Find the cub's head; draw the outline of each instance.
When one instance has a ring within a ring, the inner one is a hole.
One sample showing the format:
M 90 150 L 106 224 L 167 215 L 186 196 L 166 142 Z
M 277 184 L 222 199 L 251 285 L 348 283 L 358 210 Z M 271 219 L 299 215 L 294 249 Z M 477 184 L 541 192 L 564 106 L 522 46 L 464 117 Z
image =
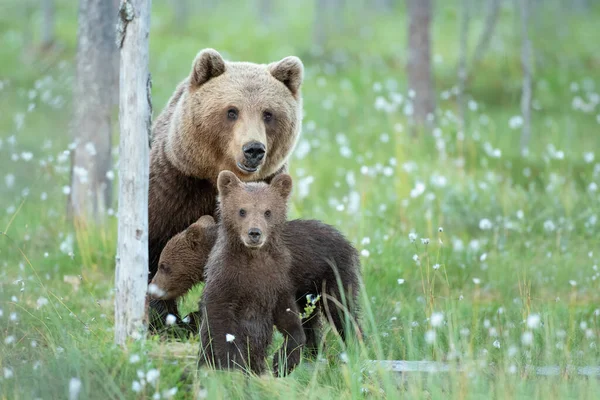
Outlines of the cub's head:
M 229 171 L 222 171 L 218 177 L 218 184 L 221 217 L 223 226 L 228 232 L 232 238 L 239 238 L 242 244 L 249 248 L 259 249 L 275 235 L 285 222 L 287 218 L 287 204 L 292 188 L 292 178 L 286 174 L 279 174 L 273 178 L 270 185 L 265 183 L 242 183 L 235 174 Z
M 284 165 L 296 144 L 301 129 L 302 103 L 300 89 L 303 78 L 303 64 L 299 58 L 291 56 L 267 65 L 244 62 L 226 62 L 219 53 L 212 49 L 204 49 L 195 58 L 183 98 L 185 105 L 173 116 L 186 124 L 184 138 L 172 138 L 179 143 L 172 151 L 182 167 L 192 175 L 199 175 L 214 180 L 221 170 L 231 170 L 243 181 L 261 180 L 275 173 Z
M 217 229 L 214 219 L 210 216 L 203 216 L 198 221 L 191 225 L 184 231 L 172 237 L 161 252 L 158 270 L 153 279 L 149 290 L 153 297 L 166 300 L 175 299 L 184 295 L 196 284 L 202 280 L 203 270 L 216 239 Z

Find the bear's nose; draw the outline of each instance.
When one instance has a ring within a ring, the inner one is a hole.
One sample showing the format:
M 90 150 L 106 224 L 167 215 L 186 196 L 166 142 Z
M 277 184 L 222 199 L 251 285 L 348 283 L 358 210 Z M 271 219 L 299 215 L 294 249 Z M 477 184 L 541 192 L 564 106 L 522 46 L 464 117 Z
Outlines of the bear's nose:
M 264 144 L 254 141 L 255 142 L 250 142 L 244 145 L 242 148 L 246 161 L 249 165 L 253 167 L 258 165 L 265 155 L 266 151 Z
M 256 228 L 252 228 L 248 231 L 248 235 L 252 242 L 256 243 L 260 240 L 262 233 L 260 229 Z

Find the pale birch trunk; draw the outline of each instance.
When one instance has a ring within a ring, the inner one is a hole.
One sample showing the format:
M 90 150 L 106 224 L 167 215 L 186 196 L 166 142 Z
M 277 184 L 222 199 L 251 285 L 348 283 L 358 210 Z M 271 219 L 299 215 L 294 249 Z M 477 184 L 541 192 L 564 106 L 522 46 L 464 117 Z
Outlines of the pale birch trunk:
M 435 108 L 435 98 L 433 78 L 431 63 L 431 36 L 432 0 L 408 0 L 408 23 L 409 27 L 408 38 L 408 58 L 407 69 L 409 89 L 414 91 L 413 105 L 414 119 L 418 129 L 416 130 L 421 130 L 432 119 Z
M 480 61 L 482 60 L 489 47 L 495 31 L 500 12 L 500 8 L 502 0 L 490 0 L 488 13 L 487 14 L 484 25 L 484 29 L 475 48 L 472 64 L 472 70 L 475 70 Z
M 528 32 L 530 12 L 529 6 L 529 0 L 520 0 L 521 14 L 522 47 L 521 52 L 521 59 L 523 74 L 521 106 L 521 112 L 523 120 L 522 130 L 520 144 L 522 154 L 527 154 L 530 140 L 531 131 L 531 113 L 532 91 L 532 75 L 531 44 Z
M 77 56 L 76 65 L 76 78 L 74 92 L 74 113 L 73 128 L 75 147 L 72 154 L 71 177 L 71 190 L 68 207 L 69 215 L 81 224 L 91 219 L 101 222 L 112 201 L 112 181 L 110 173 L 112 163 L 111 152 L 112 120 L 114 91 L 118 91 L 117 82 L 117 72 L 114 67 L 117 50 L 115 43 L 115 21 L 117 13 L 113 1 L 99 0 L 80 0 L 79 7 Z
M 55 7 L 54 0 L 43 0 L 42 8 L 43 12 L 42 28 L 41 37 L 41 42 L 42 48 L 47 48 L 51 47 L 54 43 L 55 37 L 55 32 L 54 28 L 55 22 Z
M 460 37 L 458 75 L 459 90 L 458 94 L 459 112 L 459 117 L 462 131 L 466 133 L 467 117 L 467 102 L 466 98 L 467 76 L 468 37 L 469 29 L 471 4 L 470 0 L 462 0 L 461 8 Z
M 145 334 L 147 321 L 147 308 L 146 297 L 148 282 L 148 199 L 149 177 L 149 136 L 151 120 L 150 82 L 149 65 L 149 37 L 151 0 L 123 0 L 119 13 L 119 27 L 117 39 L 121 49 L 120 70 L 120 110 L 119 115 L 120 133 L 118 237 L 115 280 L 116 286 L 115 311 L 115 342 L 120 345 L 124 345 L 128 337 L 138 338 Z

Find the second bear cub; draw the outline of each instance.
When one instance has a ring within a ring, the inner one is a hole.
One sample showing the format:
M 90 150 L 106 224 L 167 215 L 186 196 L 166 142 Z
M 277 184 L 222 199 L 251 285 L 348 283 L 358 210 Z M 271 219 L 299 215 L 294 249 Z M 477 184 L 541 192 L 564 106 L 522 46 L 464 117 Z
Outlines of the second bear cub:
M 267 350 L 272 341 L 273 325 L 284 335 L 284 344 L 275 355 L 273 363 L 274 373 L 278 375 L 280 367 L 286 375 L 299 363 L 303 346 L 306 340 L 295 301 L 294 290 L 290 277 L 291 255 L 280 234 L 287 218 L 287 203 L 292 187 L 291 177 L 286 174 L 277 175 L 269 185 L 265 183 L 242 183 L 231 171 L 222 171 L 218 177 L 217 185 L 219 190 L 221 219 L 216 242 L 209 256 L 205 270 L 205 286 L 200 304 L 203 316 L 200 332 L 201 341 L 199 359 L 199 364 L 211 364 L 220 369 L 241 368 L 259 374 L 265 370 L 265 361 Z

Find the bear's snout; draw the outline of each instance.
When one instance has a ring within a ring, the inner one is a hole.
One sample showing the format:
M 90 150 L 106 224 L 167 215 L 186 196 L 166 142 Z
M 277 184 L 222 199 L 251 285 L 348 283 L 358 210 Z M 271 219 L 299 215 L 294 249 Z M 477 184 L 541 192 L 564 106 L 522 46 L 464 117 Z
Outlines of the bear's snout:
M 242 165 L 248 172 L 252 172 L 256 171 L 263 160 L 266 153 L 266 149 L 264 144 L 256 141 L 252 141 L 242 146 L 242 150 L 245 158 L 244 162 Z
M 260 242 L 262 235 L 262 233 L 260 229 L 256 228 L 250 228 L 248 232 L 248 236 L 252 244 L 257 244 Z

